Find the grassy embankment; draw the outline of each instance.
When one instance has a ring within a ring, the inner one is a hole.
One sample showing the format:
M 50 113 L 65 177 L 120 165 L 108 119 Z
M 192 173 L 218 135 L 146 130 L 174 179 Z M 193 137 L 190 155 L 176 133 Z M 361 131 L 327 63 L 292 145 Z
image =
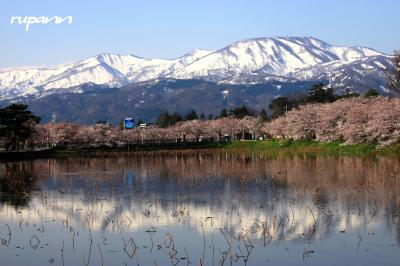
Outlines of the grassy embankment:
M 321 143 L 316 141 L 304 140 L 300 141 L 282 140 L 273 139 L 275 140 L 257 141 L 236 141 L 229 143 L 180 143 L 137 145 L 132 145 L 128 148 L 96 148 L 74 149 L 50 149 L 39 152 L 35 151 L 13 152 L 0 152 L 0 160 L 16 160 L 55 157 L 86 156 L 101 156 L 105 154 L 127 155 L 133 152 L 154 151 L 166 152 L 170 150 L 218 149 L 223 149 L 234 152 L 260 152 L 268 156 L 274 157 L 281 155 L 320 155 L 339 156 L 343 155 L 352 156 L 372 156 L 376 155 L 389 156 L 400 156 L 400 144 L 397 144 L 382 148 L 372 144 L 342 145 L 342 142 Z
M 393 156 L 400 155 L 400 144 L 393 145 L 381 148 L 376 145 L 372 144 L 342 145 L 342 142 L 321 143 L 316 141 L 304 140 L 299 141 L 279 140 L 268 140 L 266 141 L 235 141 L 224 146 L 225 149 L 256 151 L 265 152 L 270 155 L 289 154 L 310 154 L 333 155 L 352 155 L 359 156 L 378 155 Z

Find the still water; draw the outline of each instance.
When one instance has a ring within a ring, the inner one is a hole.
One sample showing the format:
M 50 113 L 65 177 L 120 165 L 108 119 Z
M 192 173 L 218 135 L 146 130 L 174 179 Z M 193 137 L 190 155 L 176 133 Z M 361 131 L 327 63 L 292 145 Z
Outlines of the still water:
M 399 265 L 400 253 L 399 182 L 400 159 L 381 157 L 368 158 L 346 157 L 288 157 L 268 158 L 258 154 L 232 154 L 220 151 L 183 151 L 179 152 L 133 154 L 124 157 L 120 154 L 92 157 L 53 159 L 0 163 L 0 265 L 237 265 Z

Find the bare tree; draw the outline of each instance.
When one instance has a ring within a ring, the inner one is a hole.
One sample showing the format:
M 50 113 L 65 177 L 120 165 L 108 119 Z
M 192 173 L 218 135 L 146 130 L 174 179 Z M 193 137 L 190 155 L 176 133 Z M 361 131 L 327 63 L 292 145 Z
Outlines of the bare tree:
M 393 67 L 389 68 L 385 73 L 386 79 L 387 79 L 389 88 L 394 92 L 398 94 L 400 94 L 400 50 L 396 50 L 398 51 L 394 51 L 394 55 L 392 59 Z

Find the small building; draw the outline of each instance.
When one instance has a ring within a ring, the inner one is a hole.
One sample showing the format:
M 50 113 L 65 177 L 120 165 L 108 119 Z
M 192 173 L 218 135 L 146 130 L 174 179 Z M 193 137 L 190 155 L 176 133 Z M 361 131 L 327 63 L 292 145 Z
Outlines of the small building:
M 134 128 L 134 119 L 131 117 L 127 118 L 125 118 L 124 121 L 124 129 L 130 129 Z

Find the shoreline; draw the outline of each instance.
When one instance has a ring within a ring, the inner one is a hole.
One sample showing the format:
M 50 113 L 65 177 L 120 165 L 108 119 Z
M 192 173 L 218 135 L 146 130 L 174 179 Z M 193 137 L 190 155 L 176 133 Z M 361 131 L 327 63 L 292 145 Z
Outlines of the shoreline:
M 375 144 L 369 144 L 367 143 L 351 145 L 343 145 L 343 142 L 336 141 L 327 143 L 320 142 L 312 140 L 297 140 L 295 141 L 287 139 L 282 140 L 276 139 L 261 141 L 238 141 L 227 144 L 225 148 L 235 150 L 242 150 L 262 152 L 272 156 L 283 155 L 315 155 L 338 156 L 374 156 L 378 155 L 383 156 L 400 156 L 400 144 L 395 144 L 385 147 L 379 147 Z
M 9 161 L 28 160 L 46 158 L 63 158 L 71 156 L 92 156 L 117 153 L 120 154 L 131 154 L 139 152 L 162 151 L 185 150 L 212 149 L 223 148 L 227 143 L 203 142 L 195 143 L 187 142 L 185 143 L 163 143 L 141 144 L 134 144 L 124 147 L 89 147 L 68 149 L 60 148 L 45 148 L 37 150 L 9 151 L 0 151 L 0 161 Z
M 129 145 L 129 147 L 90 147 L 69 149 L 55 148 L 45 148 L 38 150 L 14 151 L 4 151 L 0 152 L 0 161 L 29 160 L 47 158 L 63 158 L 73 156 L 82 157 L 91 156 L 103 156 L 109 154 L 118 154 L 127 155 L 142 152 L 160 152 L 192 150 L 224 150 L 234 152 L 240 151 L 261 153 L 273 157 L 277 156 L 308 155 L 339 156 L 400 156 L 400 144 L 396 144 L 380 148 L 373 144 L 367 144 L 345 145 L 341 142 L 335 142 L 325 143 L 309 140 L 296 140 L 298 141 L 273 139 L 264 141 L 252 140 L 245 140 L 221 143 L 217 142 L 183 143 L 167 143 L 137 144 Z

